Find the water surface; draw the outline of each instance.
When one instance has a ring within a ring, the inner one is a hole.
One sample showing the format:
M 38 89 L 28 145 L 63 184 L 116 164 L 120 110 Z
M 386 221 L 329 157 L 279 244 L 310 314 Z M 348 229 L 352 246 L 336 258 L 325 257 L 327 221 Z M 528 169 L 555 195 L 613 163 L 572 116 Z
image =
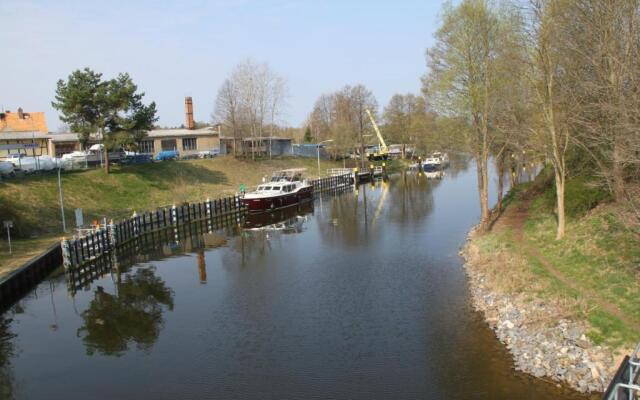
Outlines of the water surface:
M 116 264 L 105 263 L 72 280 L 59 270 L 0 318 L 0 392 L 7 398 L 30 399 L 460 399 L 581 399 L 577 394 L 513 371 L 509 356 L 470 304 L 467 285 L 458 250 L 479 214 L 474 169 L 463 164 L 455 166 L 441 182 L 409 173 L 338 195 L 324 196 L 307 207 L 233 223 L 222 230 L 206 223 L 188 234 L 171 232 L 134 245 L 120 254 Z

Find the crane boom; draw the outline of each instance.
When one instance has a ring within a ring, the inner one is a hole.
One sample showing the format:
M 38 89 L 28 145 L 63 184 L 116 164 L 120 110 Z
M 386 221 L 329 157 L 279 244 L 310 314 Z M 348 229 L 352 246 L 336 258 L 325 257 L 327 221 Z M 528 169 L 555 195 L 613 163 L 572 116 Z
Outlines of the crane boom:
M 386 154 L 388 153 L 388 149 L 386 144 L 372 115 L 372 114 L 369 109 L 365 110 L 371 121 L 381 146 L 380 150 L 382 150 L 379 152 Z

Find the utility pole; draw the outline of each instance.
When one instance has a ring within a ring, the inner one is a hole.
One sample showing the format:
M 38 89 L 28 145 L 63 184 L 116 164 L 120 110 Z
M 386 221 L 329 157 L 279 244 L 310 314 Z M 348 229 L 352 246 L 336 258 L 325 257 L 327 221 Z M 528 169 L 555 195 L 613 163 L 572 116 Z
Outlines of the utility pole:
M 320 146 L 324 143 L 333 142 L 333 139 L 329 139 L 321 142 L 317 144 L 317 159 L 318 173 L 318 177 L 319 179 L 321 175 L 320 162 Z
M 64 210 L 64 202 L 63 191 L 61 181 L 61 166 L 59 163 L 58 170 L 58 180 L 59 198 L 62 222 L 63 232 L 66 232 L 66 224 Z
M 9 248 L 9 254 L 12 254 L 12 246 L 11 241 L 10 230 L 13 226 L 13 221 L 9 220 L 7 220 L 3 222 L 5 229 L 6 227 L 7 232 L 7 236 Z

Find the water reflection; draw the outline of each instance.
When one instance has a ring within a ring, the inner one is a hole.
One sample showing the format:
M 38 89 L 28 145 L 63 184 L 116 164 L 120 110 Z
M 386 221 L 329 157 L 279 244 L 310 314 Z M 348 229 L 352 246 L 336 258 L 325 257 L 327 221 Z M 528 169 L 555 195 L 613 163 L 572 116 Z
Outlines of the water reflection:
M 104 355 L 119 356 L 125 353 L 131 345 L 135 344 L 138 349 L 147 350 L 151 348 L 158 338 L 163 322 L 163 312 L 165 308 L 169 310 L 173 310 L 173 292 L 155 273 L 155 268 L 151 267 L 137 268 L 133 271 L 123 275 L 119 274 L 115 286 L 116 294 L 107 293 L 103 287 L 99 286 L 94 290 L 94 298 L 90 303 L 88 308 L 82 314 L 83 324 L 77 331 L 86 347 L 87 354 L 92 355 L 97 352 Z
M 423 174 L 419 173 L 403 172 L 399 178 L 402 184 L 393 185 L 391 189 L 392 199 L 394 206 L 389 209 L 389 217 L 393 222 L 398 223 L 420 224 L 433 210 L 433 191 L 437 186 L 441 184 L 441 180 L 435 180 L 429 179 Z
M 80 290 L 90 288 L 92 282 L 105 276 L 127 271 L 131 266 L 152 261 L 158 261 L 172 257 L 179 256 L 185 253 L 198 252 L 203 256 L 205 250 L 227 245 L 227 236 L 237 235 L 238 229 L 236 220 L 211 219 L 199 221 L 191 224 L 153 232 L 130 241 L 120 246 L 109 254 L 99 258 L 81 267 L 74 267 L 65 272 L 69 291 L 73 295 Z M 206 266 L 203 258 L 198 260 L 198 272 L 202 281 L 206 281 Z
M 155 233 L 131 242 L 88 268 L 50 277 L 20 303 L 27 312 L 2 316 L 13 321 L 0 326 L 0 337 L 8 337 L 11 347 L 0 352 L 2 378 L 15 383 L 7 389 L 17 398 L 117 399 L 121 398 L 288 398 L 413 399 L 417 398 L 566 400 L 582 398 L 513 371 L 510 357 L 468 302 L 467 280 L 456 252 L 479 215 L 474 171 L 452 159 L 452 167 L 442 182 L 405 173 L 339 196 L 321 196 L 311 208 L 291 209 L 241 220 L 207 221 Z
M 245 266 L 257 263 L 271 252 L 273 243 L 280 242 L 283 235 L 303 233 L 309 216 L 314 214 L 314 203 L 305 203 L 295 207 L 290 207 L 270 213 L 247 214 L 244 218 L 241 230 L 238 235 L 230 239 L 230 252 L 226 252 L 223 256 L 224 264 L 230 266 L 238 265 Z
M 313 213 L 313 203 L 307 202 L 295 207 L 290 207 L 270 213 L 247 214 L 244 218 L 243 229 L 245 233 L 252 232 L 280 232 L 285 234 L 292 233 L 301 233 L 303 228 L 304 223 L 307 219 L 305 215 Z
M 16 336 L 11 330 L 11 325 L 13 321 L 13 311 L 10 311 L 0 316 L 0 399 L 14 399 L 14 379 L 11 362 L 11 358 L 15 355 L 14 344 L 13 342 Z

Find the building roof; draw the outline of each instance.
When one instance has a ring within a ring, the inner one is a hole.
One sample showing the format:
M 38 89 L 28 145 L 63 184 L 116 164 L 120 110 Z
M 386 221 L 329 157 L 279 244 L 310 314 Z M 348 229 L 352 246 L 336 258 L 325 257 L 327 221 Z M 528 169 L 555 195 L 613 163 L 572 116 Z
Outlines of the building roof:
M 209 127 L 205 128 L 193 130 L 183 129 L 160 129 L 152 130 L 147 132 L 147 138 L 179 137 L 186 136 L 203 136 L 218 135 L 218 132 Z M 47 135 L 36 133 L 36 138 L 41 138 L 48 139 L 54 142 L 70 142 L 78 140 L 78 133 L 68 132 L 62 133 L 51 133 Z M 90 141 L 96 141 L 97 139 L 96 134 L 90 134 Z M 0 139 L 7 137 L 8 133 L 0 133 Z M 32 136 L 20 137 L 26 139 L 30 139 Z M 31 135 L 30 132 L 27 134 Z
M 77 141 L 78 139 L 78 134 L 76 133 L 53 133 L 53 134 L 46 135 L 48 139 L 54 142 L 58 142 Z M 91 137 L 91 139 L 96 139 L 93 137 Z
M 50 137 L 50 135 L 34 131 L 26 132 L 2 131 L 0 134 L 0 140 L 17 140 L 40 139 L 46 139 Z
M 35 131 L 46 134 L 48 131 L 44 112 L 24 112 L 20 107 L 16 112 L 4 111 L 0 111 L 0 132 L 28 132 Z
M 256 137 L 238 138 L 234 140 L 239 140 L 250 142 L 248 141 L 270 141 L 268 140 L 277 141 L 291 141 L 294 139 L 290 138 L 280 137 L 272 136 L 274 137 L 270 137 L 266 136 L 268 137 Z M 220 137 L 221 140 L 233 140 L 235 139 L 232 137 Z
M 205 136 L 218 135 L 218 131 L 213 129 L 212 127 L 207 127 L 203 128 L 191 130 L 185 128 L 171 129 L 158 129 L 152 130 L 147 132 L 147 137 L 152 138 L 168 137 L 183 136 Z

